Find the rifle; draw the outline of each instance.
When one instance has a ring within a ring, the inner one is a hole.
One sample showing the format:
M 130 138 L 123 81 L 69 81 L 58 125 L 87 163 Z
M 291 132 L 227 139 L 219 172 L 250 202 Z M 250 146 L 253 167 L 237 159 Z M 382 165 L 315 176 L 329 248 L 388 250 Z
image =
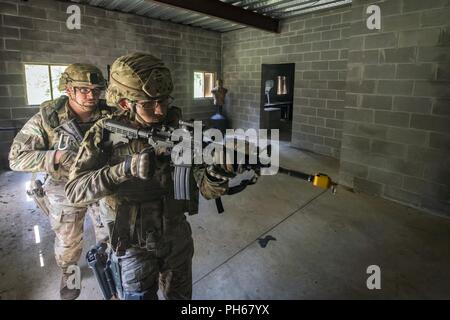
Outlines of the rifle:
M 176 146 L 181 141 L 172 141 L 175 128 L 163 125 L 146 128 L 136 128 L 130 125 L 111 119 L 107 119 L 103 127 L 111 134 L 114 141 L 127 143 L 131 140 L 140 139 L 144 140 L 155 149 L 165 150 L 165 155 L 170 155 Z M 190 200 L 192 182 L 189 177 L 191 173 L 191 164 L 174 164 L 175 169 L 174 174 L 174 192 L 176 200 Z M 320 188 L 331 189 L 334 194 L 336 185 L 327 174 L 320 173 L 312 175 L 297 171 L 279 167 L 279 172 L 285 174 L 307 181 Z M 245 154 L 244 163 L 233 163 L 236 169 L 238 165 L 246 171 L 252 170 L 256 173 L 259 173 L 260 169 L 271 165 L 261 163 L 259 155 L 263 151 L 257 148 L 255 153 L 251 154 Z M 256 183 L 257 174 L 251 179 L 243 180 L 239 185 L 228 188 L 227 196 L 241 192 L 249 185 Z M 194 126 L 192 122 L 179 121 L 180 126 L 192 139 Z M 212 141 L 202 135 L 202 139 L 201 148 L 213 143 L 221 147 L 226 147 L 225 145 Z M 225 212 L 220 198 L 215 199 L 218 213 Z M 195 153 L 202 149 L 193 144 L 191 159 L 195 159 Z M 256 156 L 257 163 L 251 164 L 249 160 L 251 155 Z M 234 159 L 237 159 L 237 151 L 234 149 Z M 266 151 L 270 154 L 270 145 Z

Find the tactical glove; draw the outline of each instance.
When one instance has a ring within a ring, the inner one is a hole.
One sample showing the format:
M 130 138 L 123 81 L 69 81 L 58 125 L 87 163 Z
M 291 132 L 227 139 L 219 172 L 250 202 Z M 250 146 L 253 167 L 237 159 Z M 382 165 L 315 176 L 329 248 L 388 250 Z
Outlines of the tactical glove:
M 130 176 L 145 180 L 150 178 L 154 175 L 156 164 L 156 158 L 155 153 L 153 149 L 146 149 L 140 153 L 130 156 L 129 155 L 125 161 L 125 171 L 128 176 Z

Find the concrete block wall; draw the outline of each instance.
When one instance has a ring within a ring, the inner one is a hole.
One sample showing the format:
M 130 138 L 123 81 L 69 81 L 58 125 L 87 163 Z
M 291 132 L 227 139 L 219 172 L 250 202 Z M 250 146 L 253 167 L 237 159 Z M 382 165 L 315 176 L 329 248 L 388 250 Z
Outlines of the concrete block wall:
M 109 11 L 89 6 L 79 5 L 81 12 L 81 30 L 69 30 L 66 26 L 66 21 L 69 16 L 66 12 L 66 8 L 75 3 L 64 3 L 52 0 L 32 0 L 26 1 L 0 0 L 0 127 L 20 126 L 38 111 L 37 106 L 29 106 L 26 101 L 24 63 L 67 64 L 78 62 L 86 62 L 96 64 L 106 74 L 106 67 L 121 55 L 137 51 L 151 53 L 163 59 L 171 69 L 174 81 L 174 90 L 173 95 L 176 100 L 174 104 L 182 108 L 185 118 L 206 119 L 215 112 L 211 99 L 193 100 L 193 72 L 199 70 L 221 73 L 221 34 L 214 32 L 150 19 L 138 16 Z M 7 155 L 14 132 L 0 131 L 0 167 L 7 167 Z
M 352 22 L 349 43 L 347 80 L 340 174 L 340 183 L 358 190 L 450 215 L 450 2 L 443 0 L 391 0 L 381 1 L 354 0 L 352 6 Z M 366 26 L 366 7 L 373 4 L 380 5 L 382 19 L 381 30 L 369 30 Z
M 295 63 L 295 83 L 292 134 L 291 145 L 338 158 L 339 157 L 343 123 L 348 47 L 347 41 L 352 9 L 348 6 L 339 9 L 293 18 L 282 22 L 281 33 L 275 34 L 247 28 L 222 34 L 224 86 L 229 89 L 229 101 L 226 110 L 234 128 L 258 128 L 260 119 L 261 64 Z

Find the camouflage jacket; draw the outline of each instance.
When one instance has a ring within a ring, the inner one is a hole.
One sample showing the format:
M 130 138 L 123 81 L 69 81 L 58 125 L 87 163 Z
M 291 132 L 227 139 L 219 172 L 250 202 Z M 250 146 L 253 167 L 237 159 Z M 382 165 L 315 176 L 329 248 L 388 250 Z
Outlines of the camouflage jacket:
M 39 112 L 30 119 L 16 136 L 12 144 L 9 155 L 10 168 L 15 171 L 38 172 L 46 172 L 53 179 L 59 181 L 67 180 L 68 176 L 68 171 L 73 162 L 74 157 L 68 157 L 67 160 L 60 165 L 55 165 L 54 161 L 54 157 L 60 143 L 61 136 L 65 134 L 56 128 L 60 125 L 75 117 L 68 104 L 68 99 L 65 95 L 57 99 L 48 101 L 41 104 Z M 83 128 L 87 129 L 96 121 L 102 117 L 111 113 L 111 109 L 107 107 L 105 101 L 101 99 L 99 105 L 93 114 L 90 122 L 80 125 L 83 134 Z M 80 143 L 73 139 L 64 139 L 67 144 L 67 150 L 71 151 L 76 155 Z
M 126 176 L 124 163 L 125 157 L 139 152 L 150 145 L 140 140 L 132 140 L 128 143 L 120 143 L 114 146 L 107 146 L 108 139 L 106 130 L 103 129 L 105 119 L 112 119 L 130 123 L 127 113 L 124 114 L 114 114 L 99 121 L 86 133 L 75 162 L 70 171 L 69 180 L 65 188 L 67 197 L 72 203 L 81 204 L 88 204 L 104 198 L 111 208 L 115 208 L 124 202 L 140 203 L 153 201 L 162 198 L 173 201 L 173 169 L 170 165 L 170 157 L 157 157 L 157 166 L 155 174 L 151 179 L 145 180 Z M 206 167 L 202 165 L 193 165 L 194 176 L 201 194 L 208 199 L 217 198 L 226 193 L 228 189 L 228 182 L 211 180 L 206 174 Z M 166 121 L 171 126 L 181 118 L 181 113 L 178 108 L 172 107 L 169 111 Z

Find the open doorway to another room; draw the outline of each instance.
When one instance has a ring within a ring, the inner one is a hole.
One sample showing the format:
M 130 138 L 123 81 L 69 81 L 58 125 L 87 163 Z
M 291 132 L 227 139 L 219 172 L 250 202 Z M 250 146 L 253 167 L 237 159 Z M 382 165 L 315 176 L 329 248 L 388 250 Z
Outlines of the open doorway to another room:
M 292 120 L 293 108 L 295 67 L 295 63 L 288 63 L 286 64 L 262 64 L 261 92 L 260 127 L 266 129 L 280 129 L 280 141 L 291 141 L 292 131 Z

